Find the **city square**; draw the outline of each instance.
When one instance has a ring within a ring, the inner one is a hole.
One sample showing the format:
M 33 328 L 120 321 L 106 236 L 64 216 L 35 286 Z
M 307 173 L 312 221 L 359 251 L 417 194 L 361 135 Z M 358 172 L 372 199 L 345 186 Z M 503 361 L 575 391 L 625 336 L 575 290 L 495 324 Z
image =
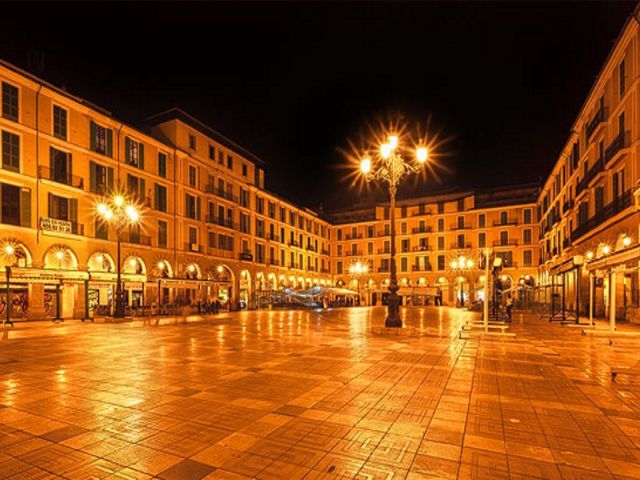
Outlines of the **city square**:
M 384 323 L 384 308 L 360 308 L 325 311 L 257 311 L 165 320 L 158 324 L 139 321 L 122 324 L 67 323 L 56 325 L 37 323 L 9 331 L 0 348 L 0 477 L 14 479 L 147 479 L 321 479 L 424 479 L 631 479 L 640 477 L 640 386 L 637 381 L 638 338 L 609 339 L 589 336 L 529 314 L 515 314 L 512 328 L 516 338 L 483 337 L 458 338 L 459 325 L 479 314 L 447 307 L 403 308 L 402 316 L 409 330 L 401 335 L 376 335 L 374 326 Z M 610 372 L 624 368 L 616 379 L 612 383 Z
M 640 52 L 640 3 L 628 0 L 535 2 L 257 1 L 4 3 L 0 48 L 0 479 L 315 480 L 485 479 L 550 480 L 640 480 Z

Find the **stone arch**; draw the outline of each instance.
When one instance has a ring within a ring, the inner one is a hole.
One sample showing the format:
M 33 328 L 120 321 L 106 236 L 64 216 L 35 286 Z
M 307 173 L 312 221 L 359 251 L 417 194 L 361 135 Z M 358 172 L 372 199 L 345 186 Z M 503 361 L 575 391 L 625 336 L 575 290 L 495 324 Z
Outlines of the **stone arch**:
M 131 254 L 126 257 L 122 266 L 122 272 L 128 274 L 142 275 L 146 275 L 147 271 L 146 263 L 144 261 L 139 255 Z
M 163 258 L 157 258 L 154 262 L 152 272 L 153 276 L 157 278 L 173 278 L 174 274 L 173 266 L 171 264 L 167 259 Z
M 4 266 L 31 267 L 33 258 L 28 248 L 23 243 L 18 240 L 9 239 L 5 239 L 2 243 L 3 246 L 0 257 L 0 266 Z
M 90 272 L 114 272 L 116 268 L 114 259 L 110 254 L 104 251 L 96 251 L 92 253 L 87 261 L 87 270 Z
M 244 269 L 240 271 L 239 282 L 239 288 L 238 297 L 239 305 L 240 309 L 245 309 L 249 308 L 252 296 L 252 280 L 251 273 L 248 269 Z
M 72 249 L 62 244 L 54 245 L 47 249 L 43 257 L 44 268 L 48 269 L 69 270 L 78 270 L 78 257 Z
M 197 262 L 189 262 L 185 267 L 185 278 L 194 280 L 202 278 L 202 272 L 201 268 Z

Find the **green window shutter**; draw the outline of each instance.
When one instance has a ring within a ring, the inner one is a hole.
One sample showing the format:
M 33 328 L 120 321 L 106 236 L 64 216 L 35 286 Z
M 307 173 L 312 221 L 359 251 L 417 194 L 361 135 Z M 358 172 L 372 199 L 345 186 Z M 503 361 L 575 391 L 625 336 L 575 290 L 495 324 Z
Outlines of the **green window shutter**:
M 72 164 L 73 166 L 72 158 L 72 154 L 67 152 L 66 156 L 67 170 L 68 179 L 70 180 L 72 179 L 73 171 Z
M 53 206 L 53 195 L 54 194 L 48 193 L 48 216 L 52 218 L 54 217 Z
M 144 202 L 146 199 L 147 192 L 146 191 L 146 186 L 145 181 L 144 179 L 140 179 L 139 185 L 140 191 L 139 195 L 142 202 Z
M 96 151 L 96 125 L 92 120 L 90 123 L 90 148 L 92 151 Z
M 189 207 L 189 195 L 187 194 L 185 194 L 185 204 L 184 202 L 185 208 L 185 215 L 188 217 L 190 213 L 189 210 L 188 205 Z
M 113 132 L 111 129 L 107 129 L 106 132 L 106 155 L 110 157 L 113 157 Z
M 161 210 L 160 205 L 160 197 L 159 193 L 160 189 L 158 184 L 154 184 L 154 208 L 157 210 Z
M 196 219 L 199 220 L 200 220 L 201 207 L 201 199 L 200 197 L 196 197 Z
M 97 178 L 96 166 L 95 162 L 91 161 L 89 162 L 90 170 L 90 192 L 96 192 L 97 187 L 96 185 L 97 181 L 96 176 Z
M 141 143 L 139 143 L 139 167 L 140 169 L 144 169 L 144 145 Z
M 114 177 L 114 172 L 113 168 L 109 167 L 107 169 L 107 186 L 110 192 L 113 191 Z
M 22 188 L 21 191 L 20 207 L 21 215 L 21 226 L 26 227 L 31 227 L 31 190 L 27 188 Z
M 125 159 L 126 163 L 130 163 L 130 154 L 131 140 L 127 137 L 125 137 Z
M 76 223 L 77 223 L 78 217 L 78 200 L 76 199 L 70 199 L 69 202 L 69 210 L 70 214 L 71 222 Z

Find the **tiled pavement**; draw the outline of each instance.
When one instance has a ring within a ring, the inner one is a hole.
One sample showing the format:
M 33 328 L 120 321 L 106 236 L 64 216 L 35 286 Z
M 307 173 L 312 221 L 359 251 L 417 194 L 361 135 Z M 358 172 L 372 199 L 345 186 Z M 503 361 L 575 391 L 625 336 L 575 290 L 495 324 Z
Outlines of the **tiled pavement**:
M 633 368 L 611 383 L 610 366 L 633 365 L 640 360 L 640 338 L 607 339 L 580 335 L 580 331 L 541 321 L 532 315 L 516 315 L 512 330 L 518 337 L 458 340 L 457 333 L 460 322 L 476 314 L 445 308 L 416 309 L 404 312 L 416 332 L 395 337 L 372 334 L 370 327 L 383 321 L 384 310 L 356 309 L 327 312 L 242 312 L 194 323 L 156 326 L 141 323 L 41 325 L 11 332 L 0 343 L 0 478 L 5 479 L 247 479 L 456 479 L 640 479 L 640 383 Z

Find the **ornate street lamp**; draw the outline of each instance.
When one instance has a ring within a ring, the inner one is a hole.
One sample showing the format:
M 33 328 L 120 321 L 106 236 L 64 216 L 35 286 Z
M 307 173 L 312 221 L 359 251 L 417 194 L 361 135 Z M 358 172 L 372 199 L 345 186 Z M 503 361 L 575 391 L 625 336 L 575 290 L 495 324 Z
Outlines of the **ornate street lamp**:
M 388 300 L 388 313 L 385 323 L 385 327 L 402 327 L 402 321 L 399 314 L 399 307 L 401 303 L 401 299 L 397 292 L 399 288 L 396 275 L 395 252 L 395 200 L 399 184 L 403 178 L 413 173 L 419 172 L 428 159 L 429 153 L 426 145 L 420 142 L 410 148 L 403 147 L 397 135 L 388 135 L 386 143 L 375 147 L 375 154 L 367 154 L 360 160 L 360 170 L 367 181 L 379 180 L 387 183 L 390 197 L 390 227 L 391 239 L 390 262 L 390 283 L 388 289 L 390 293 Z M 403 154 L 415 155 L 415 163 L 409 163 L 403 159 Z
M 476 263 L 473 258 L 472 258 L 463 254 L 454 258 L 450 263 L 450 267 L 451 271 L 455 273 L 460 274 L 472 271 L 475 267 Z M 460 285 L 460 305 L 464 307 L 465 306 L 464 293 L 465 295 L 464 286 L 464 282 L 461 280 L 464 278 L 461 274 L 458 278 Z
M 360 280 L 367 275 L 369 269 L 369 265 L 365 262 L 358 261 L 349 266 L 349 271 L 350 275 L 354 277 L 357 283 L 358 301 L 358 306 L 360 306 L 361 302 L 360 284 Z
M 99 216 L 102 221 L 113 226 L 116 232 L 117 240 L 117 276 L 114 315 L 115 318 L 124 318 L 126 309 L 124 295 L 124 291 L 122 287 L 121 274 L 122 263 L 121 260 L 121 235 L 124 228 L 137 225 L 140 221 L 140 213 L 138 207 L 132 202 L 127 200 L 123 194 L 116 194 L 112 196 L 104 199 L 98 203 L 96 209 Z

